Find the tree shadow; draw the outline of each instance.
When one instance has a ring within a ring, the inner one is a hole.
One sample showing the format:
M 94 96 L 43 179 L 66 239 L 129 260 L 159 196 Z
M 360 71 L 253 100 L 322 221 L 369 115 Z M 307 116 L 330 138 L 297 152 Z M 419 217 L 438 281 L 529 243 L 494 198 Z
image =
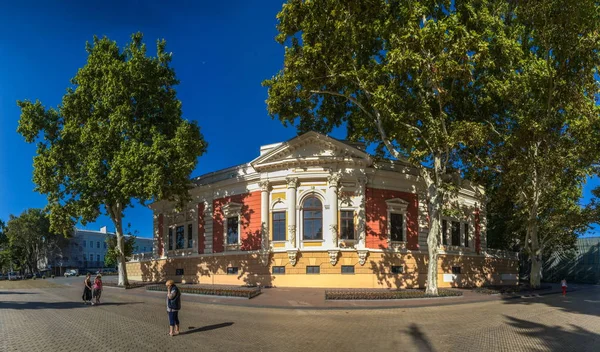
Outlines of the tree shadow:
M 0 295 L 4 294 L 9 295 L 19 295 L 26 294 L 30 295 L 33 294 L 37 294 L 37 292 L 16 292 L 4 291 L 0 291 Z
M 12 301 L 14 302 L 0 302 L 0 309 L 14 309 L 18 310 L 39 309 L 68 309 L 87 308 L 92 306 L 83 304 L 82 302 L 18 302 Z M 108 302 L 106 303 L 101 303 L 100 306 L 117 306 L 135 304 L 140 304 L 143 302 Z
M 227 322 L 223 323 L 215 324 L 197 328 L 191 327 L 188 328 L 189 330 L 180 333 L 180 335 L 192 334 L 193 333 L 207 331 L 213 330 L 230 326 L 234 324 L 233 322 Z
M 588 350 L 592 351 L 597 349 L 597 342 L 600 336 L 599 334 L 593 332 L 572 324 L 568 325 L 572 328 L 568 330 L 561 326 L 549 326 L 541 323 L 533 322 L 504 315 L 507 320 L 507 324 L 515 328 L 516 332 L 524 336 L 533 341 L 535 341 L 540 350 L 557 351 L 563 351 L 567 349 L 583 351 Z
M 417 350 L 423 352 L 434 352 L 435 350 L 432 345 L 430 341 L 425 334 L 421 330 L 417 324 L 413 323 L 409 327 L 406 332 L 412 339 Z
M 562 297 L 559 293 L 547 295 L 542 299 L 538 297 L 532 298 L 514 298 L 512 299 L 508 298 L 503 301 L 505 304 L 514 305 L 520 305 L 533 306 L 531 305 L 548 306 L 553 307 L 565 312 L 596 316 L 600 316 L 600 287 L 596 286 L 590 288 L 590 287 L 580 290 L 568 292 L 566 297 Z

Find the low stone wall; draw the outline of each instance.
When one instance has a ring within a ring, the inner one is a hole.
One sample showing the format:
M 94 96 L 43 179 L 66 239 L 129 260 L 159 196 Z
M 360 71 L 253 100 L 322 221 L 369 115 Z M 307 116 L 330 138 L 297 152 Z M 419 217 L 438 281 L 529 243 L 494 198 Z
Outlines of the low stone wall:
M 127 263 L 129 279 L 145 281 L 157 281 L 172 279 L 179 282 L 207 284 L 234 285 L 253 285 L 287 287 L 371 288 L 421 288 L 425 286 L 427 273 L 427 254 L 423 253 L 370 252 L 364 265 L 360 265 L 356 251 L 344 251 L 340 253 L 336 265 L 331 265 L 328 252 L 299 252 L 295 267 L 290 264 L 287 253 L 271 253 L 267 267 L 262 264 L 258 254 L 208 255 L 193 257 L 183 257 Z M 438 287 L 472 287 L 486 285 L 508 285 L 517 283 L 518 264 L 517 260 L 476 255 L 461 255 L 441 254 L 438 263 Z M 307 274 L 307 266 L 319 266 L 320 274 Z M 285 274 L 273 274 L 273 267 L 285 267 Z M 354 273 L 342 273 L 342 266 L 354 267 Z M 401 273 L 392 272 L 392 267 L 401 267 Z

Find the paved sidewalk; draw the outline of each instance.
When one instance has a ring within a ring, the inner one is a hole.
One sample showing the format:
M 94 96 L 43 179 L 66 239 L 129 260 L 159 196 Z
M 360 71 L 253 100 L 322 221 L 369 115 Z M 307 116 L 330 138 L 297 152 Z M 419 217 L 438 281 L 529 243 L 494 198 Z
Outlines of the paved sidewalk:
M 544 284 L 544 286 L 553 286 L 548 290 L 543 290 L 511 296 L 505 295 L 477 293 L 467 289 L 455 289 L 462 292 L 463 296 L 451 297 L 407 299 L 389 300 L 325 300 L 325 289 L 321 288 L 263 288 L 261 294 L 251 299 L 234 297 L 210 296 L 184 293 L 186 301 L 209 304 L 264 308 L 293 309 L 301 308 L 306 309 L 370 309 L 401 308 L 439 306 L 484 302 L 561 293 L 560 284 Z M 135 295 L 152 296 L 163 296 L 164 292 L 147 291 L 144 287 L 135 289 L 125 290 Z M 592 285 L 569 285 L 570 292 L 595 287 Z M 182 287 L 187 285 L 177 284 Z M 110 289 L 120 289 L 118 288 L 106 288 Z

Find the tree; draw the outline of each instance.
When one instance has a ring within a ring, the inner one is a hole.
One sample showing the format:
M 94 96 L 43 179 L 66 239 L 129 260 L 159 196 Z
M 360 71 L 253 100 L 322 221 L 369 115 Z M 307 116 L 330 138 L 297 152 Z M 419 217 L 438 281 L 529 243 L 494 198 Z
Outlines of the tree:
M 511 1 L 501 17 L 504 21 L 503 41 L 490 41 L 490 51 L 502 59 L 502 70 L 484 71 L 488 78 L 485 85 L 490 98 L 496 104 L 487 117 L 494 131 L 484 155 L 500 174 L 502 190 L 511 195 L 510 202 L 520 214 L 525 237 L 521 244 L 531 259 L 530 283 L 534 288 L 540 285 L 543 257 L 546 252 L 564 241 L 567 245 L 574 240 L 564 235 L 580 232 L 586 217 L 577 203 L 581 197 L 581 186 L 587 176 L 591 175 L 600 155 L 597 148 L 600 124 L 598 101 L 598 83 L 596 77 L 600 64 L 598 52 L 600 48 L 600 8 L 595 1 L 566 2 L 557 0 Z
M 17 217 L 11 215 L 6 227 L 6 233 L 8 241 L 8 247 L 9 257 L 19 263 L 21 267 L 26 267 L 30 272 L 34 272 L 38 271 L 38 262 L 43 259 L 53 254 L 52 250 L 56 248 L 56 243 L 63 237 L 51 231 L 48 215 L 41 209 L 28 209 Z
M 120 258 L 119 253 L 117 249 L 117 239 L 115 235 L 112 235 L 107 237 L 106 241 L 108 249 L 107 250 L 104 261 L 106 267 L 113 267 L 118 265 Z M 136 237 L 131 235 L 125 238 L 124 243 L 124 254 L 126 258 L 131 257 L 134 251 L 134 248 Z
M 21 111 L 18 130 L 29 143 L 37 142 L 37 154 L 34 158 L 34 171 L 33 178 L 37 191 L 47 195 L 52 228 L 63 231 L 71 228 L 78 219 L 83 224 L 95 220 L 102 210 L 110 217 L 115 227 L 119 257 L 119 285 L 128 285 L 125 261 L 125 246 L 122 223 L 125 209 L 131 206 L 134 199 L 142 203 L 159 200 L 178 200 L 181 205 L 189 198 L 189 175 L 197 163 L 197 158 L 205 152 L 206 144 L 195 121 L 188 121 L 182 118 L 181 103 L 177 98 L 174 86 L 179 83 L 170 64 L 172 55 L 165 51 L 166 44 L 164 40 L 157 42 L 156 57 L 147 56 L 141 33 L 137 33 L 123 50 L 107 38 L 94 38 L 93 42 L 86 45 L 88 56 L 86 65 L 79 69 L 58 108 L 46 109 L 40 102 L 18 101 Z
M 477 118 L 481 112 L 476 109 L 482 94 L 474 83 L 475 67 L 483 60 L 488 60 L 486 36 L 500 20 L 492 14 L 486 1 L 386 1 L 382 0 L 360 1 L 322 0 L 309 1 L 289 0 L 278 15 L 278 43 L 286 44 L 283 70 L 263 84 L 269 89 L 267 104 L 270 115 L 279 118 L 284 125 L 294 124 L 300 131 L 317 130 L 326 133 L 343 124 L 348 126 L 348 138 L 376 144 L 378 153 L 414 164 L 425 184 L 429 218 L 427 294 L 437 295 L 437 266 L 442 213 L 456 188 L 449 180 L 451 175 L 460 170 L 462 163 L 461 149 L 484 142 L 486 125 Z

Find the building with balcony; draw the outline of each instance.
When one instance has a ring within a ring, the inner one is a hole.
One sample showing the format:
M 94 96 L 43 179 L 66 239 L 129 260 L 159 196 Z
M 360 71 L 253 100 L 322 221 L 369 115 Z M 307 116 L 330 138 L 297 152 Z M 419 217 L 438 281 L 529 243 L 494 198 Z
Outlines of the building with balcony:
M 152 256 L 136 256 L 127 265 L 129 278 L 147 281 L 170 279 L 187 282 L 221 284 L 257 284 L 265 286 L 340 287 L 425 287 L 427 273 L 427 237 L 429 225 L 424 183 L 415 167 L 399 161 L 374 161 L 361 144 L 341 141 L 312 131 L 285 142 L 262 146 L 258 157 L 249 163 L 207 174 L 193 179 L 195 186 L 190 192 L 192 200 L 185 209 L 177 211 L 172 203 L 160 201 L 151 205 L 154 215 L 154 247 Z M 483 188 L 468 181 L 454 178 L 460 189 L 451 202 L 454 215 L 443 218 L 439 262 L 439 286 L 470 286 L 486 284 L 516 284 L 518 265 L 516 254 L 490 250 L 486 246 L 484 198 Z

